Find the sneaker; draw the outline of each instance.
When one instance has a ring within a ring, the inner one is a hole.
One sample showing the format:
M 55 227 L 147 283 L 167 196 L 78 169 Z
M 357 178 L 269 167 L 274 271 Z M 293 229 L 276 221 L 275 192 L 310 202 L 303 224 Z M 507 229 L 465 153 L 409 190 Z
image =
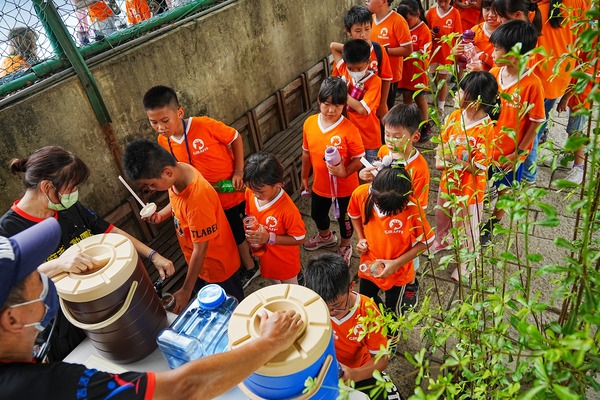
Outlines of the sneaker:
M 565 179 L 569 181 L 577 184 L 581 184 L 583 179 L 584 173 L 582 166 L 576 166 L 571 169 L 565 178 Z
M 522 181 L 523 184 L 528 186 L 532 186 L 536 184 L 536 179 L 529 179 L 523 178 Z
M 327 239 L 323 238 L 320 234 L 318 234 L 304 243 L 304 249 L 310 251 L 316 250 L 322 247 L 332 247 L 337 245 L 337 237 L 333 231 Z
M 255 267 L 249 270 L 248 270 L 244 267 L 241 268 L 238 273 L 244 289 L 249 285 L 251 281 L 260 275 L 260 269 L 257 263 L 255 263 Z
M 432 135 L 431 132 L 432 128 L 431 127 L 431 123 L 427 121 L 420 129 L 420 137 L 418 141 L 420 143 L 424 143 L 430 140 Z
M 490 245 L 491 243 L 491 236 L 493 228 L 493 224 L 491 220 L 490 220 L 484 224 L 481 230 L 480 239 L 480 243 L 482 247 L 486 247 Z
M 303 286 L 305 285 L 305 276 L 303 270 L 304 269 L 301 269 L 298 274 L 297 277 L 298 285 Z
M 539 143 L 540 145 L 546 142 L 547 140 L 548 133 L 548 129 L 544 129 L 544 130 L 540 136 L 539 141 Z
M 434 242 L 430 248 L 430 250 L 431 254 L 435 254 L 434 255 L 442 251 L 446 251 L 451 249 L 451 246 L 449 245 L 444 245 L 435 241 Z
M 351 259 L 352 253 L 352 246 L 345 246 L 339 248 L 337 253 L 342 257 L 347 265 L 350 266 Z
M 411 309 L 415 309 L 418 303 L 418 296 L 419 286 L 418 281 L 415 277 L 415 282 L 412 284 L 408 284 L 404 286 L 401 294 L 402 296 L 400 308 L 401 313 L 403 314 Z

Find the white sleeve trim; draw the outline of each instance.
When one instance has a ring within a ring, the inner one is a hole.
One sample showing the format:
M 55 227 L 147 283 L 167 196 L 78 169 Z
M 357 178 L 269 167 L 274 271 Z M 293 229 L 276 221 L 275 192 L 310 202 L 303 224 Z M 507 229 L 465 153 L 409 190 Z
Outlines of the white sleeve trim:
M 358 158 L 360 158 L 366 155 L 366 152 L 364 152 L 360 154 L 352 157 L 353 159 Z
M 305 238 L 306 236 L 307 235 L 303 235 L 301 236 L 291 236 L 296 240 L 300 240 Z
M 361 99 L 360 103 L 364 106 L 367 111 L 367 114 L 370 114 L 371 112 L 371 110 L 363 99 L 362 101 Z

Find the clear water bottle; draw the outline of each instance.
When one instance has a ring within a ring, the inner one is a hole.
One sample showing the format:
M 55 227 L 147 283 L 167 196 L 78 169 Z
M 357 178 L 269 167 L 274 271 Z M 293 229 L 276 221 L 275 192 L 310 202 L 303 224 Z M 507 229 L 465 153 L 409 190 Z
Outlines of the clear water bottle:
M 170 327 L 162 331 L 158 337 L 157 342 L 169 365 L 173 369 L 178 367 L 192 360 L 226 351 L 228 343 L 228 324 L 233 311 L 238 304 L 236 299 L 227 295 L 221 287 L 215 284 L 209 284 L 202 288 L 196 297 L 186 308 L 178 318 L 172 323 Z
M 247 215 L 243 220 L 244 226 L 246 231 L 256 231 L 260 229 L 260 225 L 256 217 L 252 215 Z M 253 255 L 257 257 L 264 255 L 266 251 L 266 247 L 264 244 L 260 245 L 256 245 L 252 244 L 250 247 Z
M 359 265 L 359 271 L 363 273 L 364 275 L 377 277 L 380 276 L 385 268 L 385 264 L 380 261 L 375 260 L 373 261 L 367 261 Z
M 470 63 L 475 54 L 473 41 L 474 43 L 475 32 L 469 29 L 463 32 L 461 43 L 463 46 L 463 52 L 458 58 L 458 63 L 459 67 L 464 69 L 468 63 Z

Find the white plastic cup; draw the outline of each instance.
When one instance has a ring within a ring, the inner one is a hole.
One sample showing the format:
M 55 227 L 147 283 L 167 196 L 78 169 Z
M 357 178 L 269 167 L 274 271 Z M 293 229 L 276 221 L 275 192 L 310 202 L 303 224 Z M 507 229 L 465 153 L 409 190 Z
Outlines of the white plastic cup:
M 146 204 L 140 211 L 140 216 L 143 218 L 148 218 L 152 216 L 156 211 L 157 207 L 155 203 L 152 203 L 154 202 Z

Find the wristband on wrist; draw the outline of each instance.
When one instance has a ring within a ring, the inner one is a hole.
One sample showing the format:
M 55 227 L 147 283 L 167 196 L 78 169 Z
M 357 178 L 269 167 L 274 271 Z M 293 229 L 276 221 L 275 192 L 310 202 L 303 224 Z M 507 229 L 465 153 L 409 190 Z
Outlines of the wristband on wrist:
M 237 172 L 243 172 L 243 170 L 235 169 L 234 168 L 234 173 Z
M 268 244 L 270 245 L 274 245 L 276 243 L 276 239 L 277 235 L 273 232 L 270 232 L 269 235 L 269 239 Z
M 153 250 L 149 253 L 148 258 L 150 262 L 153 262 L 153 260 L 152 260 L 154 255 L 158 253 L 157 252 L 156 250 Z

